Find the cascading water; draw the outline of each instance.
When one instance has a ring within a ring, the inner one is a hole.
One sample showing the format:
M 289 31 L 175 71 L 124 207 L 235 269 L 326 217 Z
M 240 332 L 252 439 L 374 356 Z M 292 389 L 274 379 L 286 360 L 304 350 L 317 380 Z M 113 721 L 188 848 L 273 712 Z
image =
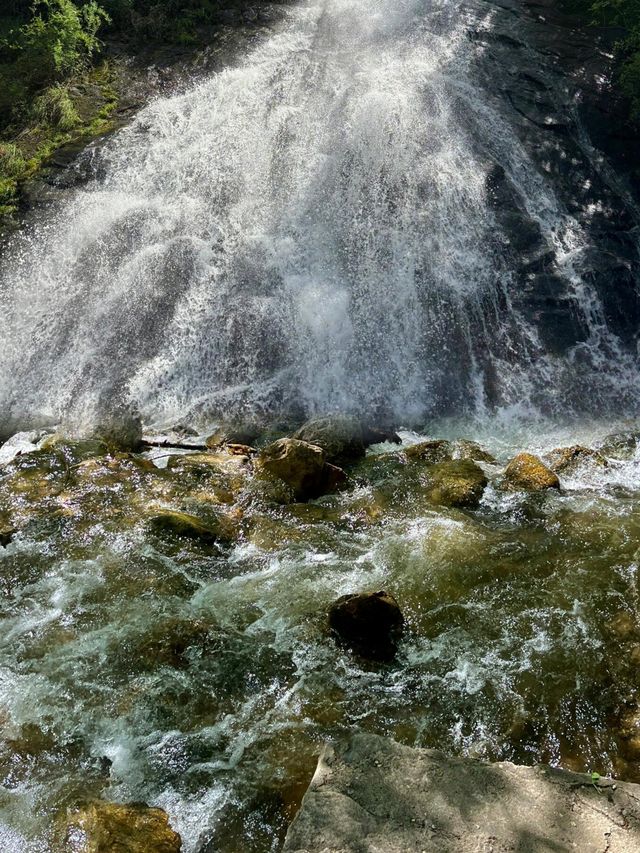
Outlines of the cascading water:
M 455 754 L 532 764 L 537 761 L 639 781 L 640 704 L 636 701 L 640 634 L 640 432 L 605 437 L 639 403 L 637 208 L 621 174 L 596 149 L 581 118 L 575 83 L 547 46 L 568 34 L 545 22 L 540 35 L 518 0 L 461 5 L 443 0 L 325 0 L 284 9 L 282 22 L 239 63 L 172 98 L 156 100 L 80 165 L 94 176 L 39 213 L 10 241 L 0 267 L 0 432 L 24 422 L 64 423 L 58 435 L 14 437 L 0 453 L 0 844 L 3 853 L 75 853 L 83 838 L 63 836 L 75 808 L 88 801 L 145 802 L 165 810 L 187 853 L 275 853 L 305 790 L 322 743 L 363 729 Z M 349 463 L 345 489 L 307 503 L 278 504 L 238 447 L 204 455 L 163 448 L 139 454 L 114 453 L 97 439 L 69 439 L 65 424 L 84 427 L 129 402 L 149 425 L 196 425 L 221 417 L 303 414 L 337 409 L 429 425 L 428 435 L 403 431 L 404 447 L 381 445 Z M 364 662 L 333 642 L 326 613 L 338 595 L 383 588 L 396 595 L 406 620 L 397 659 L 383 666 Z M 403 452 L 409 443 L 444 436 L 482 439 L 496 459 L 465 442 L 448 445 L 453 454 L 480 454 L 488 482 L 478 506 L 442 506 L 428 482 L 434 467 Z M 578 441 L 600 450 L 570 447 L 560 489 L 532 493 L 504 489 L 504 464 L 522 448 L 537 453 Z M 229 533 L 222 542 L 183 537 L 153 523 L 176 510 Z
M 408 423 L 435 412 L 461 414 L 516 406 L 524 411 L 631 410 L 640 395 L 635 353 L 616 336 L 587 277 L 593 240 L 554 192 L 554 180 L 528 154 L 514 131 L 495 74 L 487 76 L 483 61 L 486 45 L 468 35 L 492 31 L 491 7 L 411 0 L 336 0 L 288 10 L 284 25 L 239 66 L 215 75 L 180 96 L 156 100 L 94 157 L 96 177 L 10 247 L 4 265 L 0 300 L 0 409 L 10 423 L 41 417 L 89 422 L 115 398 L 132 400 L 148 423 L 253 412 L 310 413 L 333 409 L 380 414 Z M 522 306 L 521 292 L 547 286 L 522 268 L 522 255 L 504 223 L 504 192 L 497 209 L 491 198 L 496 167 L 511 196 L 509 203 L 535 235 L 527 247 L 527 263 L 552 273 L 561 308 L 552 330 L 541 337 L 539 309 Z M 565 342 L 566 329 L 577 326 L 581 334 Z

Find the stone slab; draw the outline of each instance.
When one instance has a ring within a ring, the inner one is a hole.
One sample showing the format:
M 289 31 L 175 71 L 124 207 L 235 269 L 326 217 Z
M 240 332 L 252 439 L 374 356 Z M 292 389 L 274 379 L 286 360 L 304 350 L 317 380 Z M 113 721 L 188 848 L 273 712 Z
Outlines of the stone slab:
M 527 767 L 507 763 L 488 763 L 466 758 L 449 757 L 437 751 L 411 748 L 379 735 L 357 734 L 345 746 L 325 747 L 301 807 L 288 832 L 282 853 L 483 853 L 640 853 L 640 785 L 605 779 L 592 783 L 590 776 L 543 766 Z

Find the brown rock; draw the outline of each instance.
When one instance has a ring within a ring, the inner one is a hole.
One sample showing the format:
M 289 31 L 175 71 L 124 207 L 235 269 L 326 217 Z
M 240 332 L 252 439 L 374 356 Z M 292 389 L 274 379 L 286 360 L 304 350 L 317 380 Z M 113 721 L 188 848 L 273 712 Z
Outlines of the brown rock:
M 144 804 L 122 804 L 106 802 L 94 802 L 80 809 L 69 819 L 66 842 L 71 853 L 180 853 L 182 845 L 180 836 L 170 827 L 167 814 L 160 808 L 151 808 Z
M 345 595 L 335 601 L 331 606 L 329 612 L 329 624 L 331 629 L 342 643 L 360 656 L 379 661 L 390 661 L 395 655 L 404 620 L 396 599 L 388 593 L 381 591 L 373 593 L 364 593 Z
M 560 483 L 556 474 L 542 462 L 541 458 L 529 453 L 520 453 L 510 461 L 504 473 L 505 483 L 512 488 L 530 491 L 541 491 L 552 488 L 559 489 Z

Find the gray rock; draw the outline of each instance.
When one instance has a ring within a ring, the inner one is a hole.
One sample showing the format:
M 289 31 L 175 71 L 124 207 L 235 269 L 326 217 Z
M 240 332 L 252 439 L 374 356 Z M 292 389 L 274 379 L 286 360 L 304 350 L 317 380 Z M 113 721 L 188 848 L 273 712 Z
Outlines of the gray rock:
M 325 747 L 300 810 L 288 831 L 282 853 L 428 853 L 506 853 L 513 850 L 522 853 L 636 853 L 640 848 L 640 785 L 599 779 L 593 783 L 590 776 L 542 766 L 524 767 L 507 763 L 486 763 L 464 758 L 450 758 L 437 751 L 410 748 L 378 735 L 357 734 L 342 748 Z

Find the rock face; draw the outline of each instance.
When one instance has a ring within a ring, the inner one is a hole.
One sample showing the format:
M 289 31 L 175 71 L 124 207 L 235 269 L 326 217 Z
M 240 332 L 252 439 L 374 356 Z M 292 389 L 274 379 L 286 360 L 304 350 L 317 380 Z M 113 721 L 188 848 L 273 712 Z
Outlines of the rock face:
M 542 461 L 539 457 L 529 453 L 520 453 L 510 461 L 504 473 L 505 482 L 509 487 L 530 491 L 542 491 L 548 489 L 557 489 L 561 486 L 557 475 L 548 467 Z
M 426 476 L 429 501 L 439 505 L 450 507 L 472 508 L 478 506 L 488 482 L 487 478 L 481 468 L 471 460 L 456 460 L 434 464 L 430 467 Z
M 408 748 L 378 735 L 356 734 L 345 747 L 325 748 L 300 810 L 289 829 L 282 853 L 402 853 L 428 851 L 435 853 L 506 853 L 511 850 L 520 853 L 636 853 L 640 848 L 640 785 L 600 779 L 593 783 L 590 776 L 541 766 L 526 767 L 505 763 L 491 764 L 464 758 L 450 758 L 437 751 Z
M 365 593 L 345 595 L 338 599 L 331 607 L 329 613 L 329 626 L 340 642 L 361 656 L 372 660 L 383 661 L 391 660 L 395 655 L 404 620 L 397 602 L 393 596 L 383 591 L 372 593 Z
M 269 445 L 258 454 L 255 461 L 255 470 L 258 476 L 268 479 L 275 478 L 283 482 L 292 489 L 295 499 L 303 501 L 334 490 L 347 479 L 342 469 L 327 462 L 324 450 L 318 446 L 298 439 L 284 438 Z
M 167 814 L 159 808 L 151 808 L 143 804 L 121 804 L 105 802 L 95 802 L 80 809 L 69 821 L 67 836 L 67 849 L 73 853 L 137 853 L 180 853 L 182 846 L 180 836 L 170 828 Z

